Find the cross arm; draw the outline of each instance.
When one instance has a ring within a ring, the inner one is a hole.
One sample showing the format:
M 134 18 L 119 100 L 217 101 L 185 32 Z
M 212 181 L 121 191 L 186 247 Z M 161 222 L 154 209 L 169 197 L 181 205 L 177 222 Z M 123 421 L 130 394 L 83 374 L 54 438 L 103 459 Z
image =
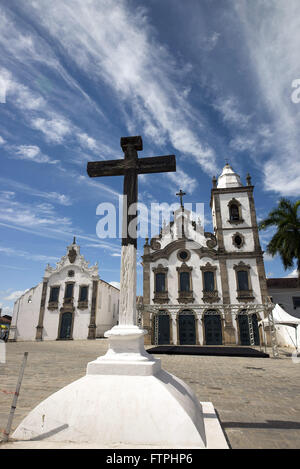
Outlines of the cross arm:
M 158 156 L 146 158 L 142 158 L 138 160 L 137 165 L 138 174 L 156 173 L 165 172 L 176 172 L 176 160 L 175 155 L 168 155 L 166 156 Z
M 87 167 L 87 172 L 90 177 L 114 176 L 124 175 L 125 165 L 123 160 L 107 160 L 105 161 L 88 162 Z

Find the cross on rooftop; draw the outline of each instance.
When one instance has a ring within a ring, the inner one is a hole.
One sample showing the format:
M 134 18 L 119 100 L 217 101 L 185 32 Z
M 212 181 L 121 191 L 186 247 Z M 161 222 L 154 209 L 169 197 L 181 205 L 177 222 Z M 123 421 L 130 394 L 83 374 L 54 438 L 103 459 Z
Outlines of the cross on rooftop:
M 184 195 L 185 195 L 187 194 L 180 189 L 180 192 L 175 194 L 177 195 L 175 196 L 179 196 L 180 198 L 180 202 L 182 209 L 183 207 L 183 200 L 182 200 Z

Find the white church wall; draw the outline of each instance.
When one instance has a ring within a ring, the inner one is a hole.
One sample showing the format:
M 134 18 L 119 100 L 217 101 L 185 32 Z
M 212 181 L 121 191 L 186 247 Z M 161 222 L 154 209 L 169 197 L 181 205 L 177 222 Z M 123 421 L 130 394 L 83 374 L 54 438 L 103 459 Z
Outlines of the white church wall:
M 26 292 L 15 302 L 14 307 L 9 339 L 11 340 L 26 341 L 30 341 L 35 340 L 36 334 L 36 326 L 38 325 L 41 297 L 43 284 L 41 283 Z
M 236 227 L 231 230 L 229 230 L 223 231 L 223 235 L 225 250 L 228 252 L 249 252 L 254 251 L 254 239 L 252 230 L 244 229 L 240 228 L 240 225 L 237 225 Z M 244 239 L 244 244 L 239 248 L 236 247 L 233 243 L 233 236 L 236 232 L 237 233 L 241 234 Z
M 235 304 L 239 303 L 237 299 L 237 289 L 236 274 L 233 266 L 239 264 L 242 260 L 245 264 L 250 266 L 250 277 L 251 283 L 254 299 L 252 302 L 260 304 L 262 303 L 262 300 L 260 290 L 260 286 L 257 269 L 256 259 L 246 259 L 227 259 L 226 262 L 228 277 L 230 297 L 230 302 Z
M 90 319 L 92 290 L 92 281 L 89 275 L 74 263 L 73 265 L 67 265 L 59 271 L 54 273 L 49 277 L 48 282 L 45 313 L 44 319 L 43 340 L 57 340 L 59 333 L 60 310 L 63 306 L 65 291 L 66 282 L 74 282 L 74 288 L 73 295 L 75 311 L 72 339 L 86 339 L 88 336 L 88 327 Z M 81 310 L 77 309 L 80 287 L 82 285 L 86 285 L 89 287 L 88 292 L 88 308 L 85 310 Z M 49 310 L 48 307 L 51 288 L 54 286 L 60 286 L 59 295 L 58 308 L 55 310 Z M 67 272 L 71 270 L 74 272 L 74 276 L 69 277 Z
M 98 289 L 98 299 L 96 319 L 96 337 L 104 337 L 104 333 L 112 327 L 117 324 L 119 315 L 119 290 L 111 285 L 102 280 L 99 280 Z

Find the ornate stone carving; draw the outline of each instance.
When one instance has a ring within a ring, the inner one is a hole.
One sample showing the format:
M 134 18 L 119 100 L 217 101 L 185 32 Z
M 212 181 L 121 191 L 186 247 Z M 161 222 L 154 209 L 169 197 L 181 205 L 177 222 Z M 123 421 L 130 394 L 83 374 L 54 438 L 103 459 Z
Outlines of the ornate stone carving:
M 73 248 L 71 249 L 70 249 L 68 253 L 68 257 L 71 264 L 72 262 L 72 265 L 75 261 L 77 256 L 77 253 L 75 249 Z
M 216 247 L 217 245 L 217 240 L 215 235 L 209 232 L 205 232 L 204 234 L 205 238 L 208 238 L 208 242 L 207 240 L 206 245 L 209 249 L 212 249 Z

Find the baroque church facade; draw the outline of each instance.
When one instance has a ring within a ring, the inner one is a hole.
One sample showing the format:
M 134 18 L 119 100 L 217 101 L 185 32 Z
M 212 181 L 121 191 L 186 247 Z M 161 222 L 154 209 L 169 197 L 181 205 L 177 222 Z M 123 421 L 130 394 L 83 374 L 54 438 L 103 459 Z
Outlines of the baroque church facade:
M 91 266 L 80 253 L 80 247 L 74 238 L 73 243 L 67 247 L 67 252 L 53 268 L 48 264 L 45 270 L 43 281 L 23 294 L 14 304 L 13 315 L 9 335 L 9 341 L 14 341 L 92 339 L 103 337 L 105 332 L 117 324 L 119 313 L 119 289 L 100 279 L 98 271 L 98 265 Z
M 174 220 L 162 228 L 159 235 L 150 240 L 146 239 L 143 257 L 143 304 L 140 316 L 140 323 L 148 332 L 145 340 L 147 344 L 202 345 L 250 345 L 250 333 L 256 345 L 263 343 L 265 339 L 260 322 L 266 315 L 267 289 L 262 250 L 260 246 L 251 178 L 248 174 L 244 186 L 239 176 L 227 163 L 218 179 L 214 177 L 210 203 L 214 233 L 204 232 L 202 225 L 191 218 L 191 212 L 185 209 L 181 200 L 181 207 L 174 212 Z M 252 329 L 249 333 L 249 317 L 251 318 Z

